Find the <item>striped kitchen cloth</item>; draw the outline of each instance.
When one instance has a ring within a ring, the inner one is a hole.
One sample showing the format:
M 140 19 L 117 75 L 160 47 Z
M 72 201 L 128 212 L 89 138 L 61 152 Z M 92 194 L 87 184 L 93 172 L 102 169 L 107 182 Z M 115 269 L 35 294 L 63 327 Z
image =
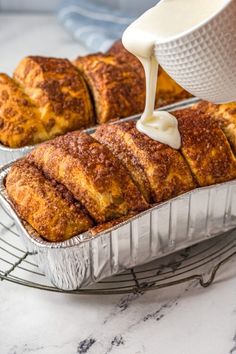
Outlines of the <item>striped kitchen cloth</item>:
M 82 42 L 90 51 L 106 51 L 116 39 L 121 38 L 123 32 L 132 21 L 144 11 L 157 3 L 157 0 L 124 0 L 126 1 L 118 0 L 67 0 L 62 2 L 58 10 L 58 18 L 60 22 L 66 29 L 76 40 Z

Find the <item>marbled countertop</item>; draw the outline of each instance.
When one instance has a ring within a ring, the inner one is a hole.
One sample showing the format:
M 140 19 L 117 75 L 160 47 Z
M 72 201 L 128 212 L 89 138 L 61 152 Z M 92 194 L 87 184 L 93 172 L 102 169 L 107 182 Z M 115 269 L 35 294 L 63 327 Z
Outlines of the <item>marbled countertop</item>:
M 83 46 L 73 41 L 69 36 L 57 22 L 56 18 L 50 15 L 32 15 L 34 14 L 25 15 L 21 14 L 17 15 L 6 14 L 6 15 L 0 13 L 0 67 L 2 72 L 6 72 L 10 74 L 14 69 L 22 58 L 27 55 L 39 55 L 65 57 L 72 59 L 79 55 L 84 55 L 87 51 Z
M 59 293 L 52 293 L 25 287 L 4 281 L 0 281 L 0 354 L 21 354 L 25 353 L 46 354 L 103 354 L 107 353 L 138 354 L 236 354 L 236 259 L 234 258 L 217 277 L 217 281 L 207 289 L 202 288 L 194 282 L 144 294 L 140 294 L 104 296 L 66 295 Z M 0 46 L 1 50 L 0 61 L 1 71 L 10 73 L 22 57 L 28 54 L 38 54 L 73 58 L 77 55 L 86 53 L 85 49 L 72 41 L 51 16 L 0 15 Z M 0 222 L 4 222 L 2 215 Z

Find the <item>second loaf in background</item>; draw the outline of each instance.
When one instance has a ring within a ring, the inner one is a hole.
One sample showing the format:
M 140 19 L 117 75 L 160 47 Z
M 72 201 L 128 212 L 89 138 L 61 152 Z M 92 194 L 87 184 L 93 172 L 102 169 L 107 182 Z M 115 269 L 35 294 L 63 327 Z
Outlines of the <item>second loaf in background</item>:
M 143 112 L 145 100 L 145 82 L 143 69 L 138 60 L 124 49 L 119 41 L 112 47 L 108 53 L 99 53 L 80 57 L 72 63 L 67 59 L 30 56 L 23 59 L 17 67 L 12 78 L 4 74 L 0 74 L 0 144 L 14 148 L 37 144 L 73 130 L 88 128 L 97 124 Z M 181 88 L 162 70 L 159 72 L 158 104 L 168 104 L 190 96 Z

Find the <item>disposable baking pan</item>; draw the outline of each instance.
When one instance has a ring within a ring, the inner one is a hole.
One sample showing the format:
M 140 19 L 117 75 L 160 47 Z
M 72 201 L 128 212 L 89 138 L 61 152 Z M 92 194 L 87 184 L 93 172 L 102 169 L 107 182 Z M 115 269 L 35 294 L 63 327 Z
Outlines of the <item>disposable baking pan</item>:
M 12 204 L 8 198 L 4 184 L 5 178 L 13 162 L 0 167 L 0 202 L 6 211 L 13 216 L 18 230 L 21 235 L 28 251 L 35 254 L 36 261 L 41 269 L 54 285 L 61 289 L 72 290 L 87 286 L 93 283 L 139 265 L 147 263 L 161 257 L 223 233 L 236 227 L 236 180 L 207 187 L 196 189 L 153 207 L 111 228 L 92 236 L 90 232 L 83 233 L 64 242 L 52 243 L 45 241 L 25 222 L 19 218 Z M 184 108 L 190 103 L 185 103 L 180 106 L 172 105 L 170 110 Z M 138 119 L 136 116 L 127 118 L 125 120 Z M 93 132 L 94 128 L 86 131 Z
M 22 157 L 29 152 L 34 149 L 36 145 L 21 147 L 23 148 L 10 148 L 0 144 L 0 166 L 7 164 L 9 162 L 14 161 Z M 168 111 L 174 110 L 180 107 L 184 107 L 200 100 L 196 98 L 190 98 L 167 106 L 161 107 L 161 110 L 170 110 Z M 124 121 L 135 119 L 138 119 L 140 116 L 140 114 L 134 116 L 123 119 L 121 120 Z M 96 127 L 95 127 L 84 130 L 87 132 L 93 132 Z M 116 121 L 115 123 L 119 122 L 120 121 Z
M 10 148 L 0 144 L 0 166 L 2 166 L 5 164 L 6 164 L 11 161 L 14 161 L 22 157 L 29 152 L 35 147 L 33 146 L 28 146 L 20 148 Z
M 29 252 L 35 253 L 35 260 L 41 269 L 54 285 L 61 289 L 72 290 L 83 287 L 131 268 L 148 262 L 218 235 L 236 227 L 236 180 L 203 188 L 198 188 L 168 201 L 155 206 L 93 237 L 88 231 L 64 242 L 52 243 L 45 241 L 25 222 L 19 218 L 7 195 L 4 183 L 5 178 L 12 163 L 0 168 L 0 202 L 4 208 L 14 219 L 19 232 Z

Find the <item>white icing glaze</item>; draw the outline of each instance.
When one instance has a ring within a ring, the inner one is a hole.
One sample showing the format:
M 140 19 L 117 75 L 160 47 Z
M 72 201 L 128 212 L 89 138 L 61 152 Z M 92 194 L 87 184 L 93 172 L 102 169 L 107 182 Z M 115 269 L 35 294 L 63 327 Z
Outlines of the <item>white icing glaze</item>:
M 163 0 L 146 12 L 129 26 L 124 33 L 122 39 L 124 46 L 142 62 L 145 71 L 146 81 L 146 100 L 145 109 L 140 119 L 137 124 L 137 129 L 149 136 L 153 139 L 166 144 L 178 150 L 181 145 L 181 139 L 176 118 L 168 112 L 161 111 L 155 112 L 155 98 L 157 79 L 158 63 L 154 55 L 154 47 L 160 43 L 197 26 L 213 15 L 222 8 L 227 0 Z

